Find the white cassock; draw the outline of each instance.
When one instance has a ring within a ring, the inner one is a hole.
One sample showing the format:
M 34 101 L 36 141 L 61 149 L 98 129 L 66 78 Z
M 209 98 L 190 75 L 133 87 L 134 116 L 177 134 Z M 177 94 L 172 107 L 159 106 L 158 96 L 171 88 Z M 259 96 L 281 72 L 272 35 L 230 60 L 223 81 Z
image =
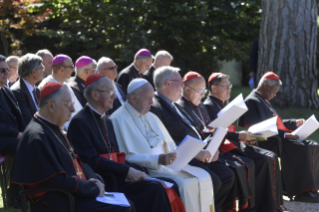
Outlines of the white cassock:
M 73 103 L 74 101 L 74 107 L 75 111 L 72 113 L 71 118 L 69 121 L 64 124 L 64 129 L 67 130 L 71 120 L 83 107 L 82 106 L 75 95 L 72 89 L 68 84 L 64 83 L 68 88 L 71 95 L 72 101 Z M 46 83 L 51 82 L 56 82 L 60 83 L 51 75 L 48 76 L 42 80 L 38 87 L 41 91 L 41 89 Z
M 141 165 L 147 168 L 152 177 L 166 177 L 175 181 L 178 185 L 180 194 L 185 206 L 187 212 L 210 212 L 214 211 L 213 188 L 210 176 L 206 171 L 200 168 L 188 165 L 181 171 L 177 172 L 165 166 L 158 164 L 159 154 L 172 152 L 176 147 L 175 143 L 162 123 L 155 115 L 149 112 L 142 116 L 126 101 L 120 108 L 111 115 L 110 119 L 112 120 L 120 151 L 126 153 L 126 159 L 130 162 Z

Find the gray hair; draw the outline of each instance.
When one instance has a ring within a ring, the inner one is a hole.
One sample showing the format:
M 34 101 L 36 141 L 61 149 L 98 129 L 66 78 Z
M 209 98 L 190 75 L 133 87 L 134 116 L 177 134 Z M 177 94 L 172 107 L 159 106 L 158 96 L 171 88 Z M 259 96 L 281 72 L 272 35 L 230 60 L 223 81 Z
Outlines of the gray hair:
M 76 67 L 75 65 L 75 73 L 76 75 L 81 74 L 83 73 L 86 68 L 87 70 L 87 66 L 91 65 L 92 64 L 94 64 L 94 60 L 89 64 L 81 67 Z
M 134 60 L 135 63 L 137 60 L 142 60 L 140 61 L 145 62 L 147 59 L 152 58 L 154 57 L 152 56 L 143 56 L 135 55 Z
M 267 82 L 270 88 L 271 87 L 277 85 L 282 85 L 282 84 L 281 80 L 271 79 L 262 78 L 262 80 L 261 78 L 258 84 L 257 89 L 259 89 Z
M 0 54 L 0 62 L 6 62 L 6 57 Z
M 52 53 L 48 50 L 47 49 L 44 49 L 40 50 L 35 54 L 41 57 L 42 58 L 44 58 L 45 55 L 51 55 L 53 57 Z
M 43 61 L 41 57 L 34 54 L 31 54 L 29 53 L 23 56 L 19 59 L 18 68 L 18 72 L 19 76 L 23 78 L 29 76 L 32 72 L 32 70 L 37 69 L 42 62 Z
M 99 86 L 101 79 L 106 78 L 108 77 L 104 76 L 102 77 L 101 77 L 95 81 L 85 88 L 84 93 L 84 97 L 89 101 L 91 98 L 91 94 L 92 90 L 96 89 Z
M 168 80 L 174 73 L 178 73 L 180 70 L 180 69 L 175 67 L 169 66 L 164 66 L 155 70 L 154 75 L 154 82 L 156 90 L 158 90 L 164 86 L 166 80 Z
M 39 100 L 39 106 L 38 104 L 39 109 L 41 109 L 46 105 L 48 101 L 53 100 L 57 100 L 63 90 L 69 90 L 67 85 L 65 84 L 63 84 L 63 86 L 57 90 L 50 94 L 40 99 Z
M 96 70 L 96 73 L 99 73 L 100 69 L 102 68 L 103 64 L 108 63 L 112 61 L 113 61 L 113 60 L 107 57 L 102 57 L 98 60 Z
M 14 62 L 18 62 L 17 63 L 19 62 L 19 57 L 17 56 L 10 56 L 4 61 L 6 61 L 8 65 L 9 65 Z
M 172 60 L 173 60 L 173 56 L 168 52 L 164 50 L 161 50 L 156 53 L 154 62 L 155 64 L 157 60 L 161 59 L 166 57 L 171 59 Z

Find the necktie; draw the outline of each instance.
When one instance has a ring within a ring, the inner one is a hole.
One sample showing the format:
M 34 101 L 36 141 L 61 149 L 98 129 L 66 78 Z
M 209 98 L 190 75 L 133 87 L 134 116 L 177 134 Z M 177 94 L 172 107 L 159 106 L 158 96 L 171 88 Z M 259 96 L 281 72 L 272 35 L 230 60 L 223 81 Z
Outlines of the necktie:
M 39 105 L 39 100 L 38 96 L 36 92 L 36 88 L 34 88 L 32 92 L 34 96 L 34 99 L 37 105 Z

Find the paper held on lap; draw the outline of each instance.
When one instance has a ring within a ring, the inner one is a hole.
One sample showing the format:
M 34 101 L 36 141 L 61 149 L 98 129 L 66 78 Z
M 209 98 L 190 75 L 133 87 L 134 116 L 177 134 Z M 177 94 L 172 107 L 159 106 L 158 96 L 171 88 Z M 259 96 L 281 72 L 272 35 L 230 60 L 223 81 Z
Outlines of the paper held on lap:
M 296 130 L 291 133 L 294 135 L 298 135 L 299 137 L 298 141 L 302 141 L 306 139 L 309 136 L 315 131 L 319 128 L 319 123 L 314 115 L 310 116 L 305 123 L 297 128 Z
M 218 149 L 224 138 L 228 130 L 226 129 L 228 128 L 218 127 L 215 132 L 214 135 L 211 139 L 206 149 L 207 150 L 211 153 L 212 156 L 209 161 L 210 163 L 214 155 Z
M 179 145 L 174 151 L 176 154 L 177 152 L 177 157 L 175 161 L 171 164 L 166 166 L 176 171 L 180 171 L 198 154 L 201 149 L 203 149 L 206 144 L 206 143 L 202 141 L 191 136 L 187 135 Z
M 242 94 L 240 94 L 216 115 L 219 116 L 208 125 L 213 128 L 222 127 L 226 128 L 229 126 L 246 112 L 248 109 L 244 101 Z
M 277 125 L 277 120 L 278 116 L 274 116 L 276 117 L 273 117 L 264 121 L 258 123 L 249 127 L 250 128 L 246 131 L 250 132 L 254 134 L 262 135 L 262 136 L 267 138 L 278 134 Z
M 127 199 L 123 193 L 113 192 L 105 192 L 104 196 L 102 197 L 97 197 L 96 200 L 100 202 L 109 204 L 113 205 L 117 205 L 125 207 L 129 207 L 131 206 Z
M 154 181 L 160 182 L 166 186 L 164 187 L 170 188 L 175 184 L 166 181 L 155 178 L 150 177 L 146 177 L 148 178 L 145 178 L 145 180 Z

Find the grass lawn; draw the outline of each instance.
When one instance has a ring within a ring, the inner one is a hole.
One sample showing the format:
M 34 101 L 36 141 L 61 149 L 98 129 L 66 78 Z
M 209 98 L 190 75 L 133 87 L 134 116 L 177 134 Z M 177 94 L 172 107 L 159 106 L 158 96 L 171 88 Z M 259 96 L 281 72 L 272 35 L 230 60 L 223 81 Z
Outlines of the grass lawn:
M 283 119 L 288 118 L 302 118 L 307 119 L 313 114 L 317 115 L 317 119 L 318 117 L 319 119 L 318 112 L 313 110 L 308 109 L 292 108 L 279 109 L 279 108 L 275 110 L 280 114 L 280 115 Z M 231 99 L 235 98 L 238 94 L 242 93 L 244 97 L 245 98 L 251 91 L 250 87 L 235 86 L 232 88 Z M 0 212 L 18 212 L 22 210 L 7 208 L 9 209 L 4 209 L 3 206 L 2 197 L 0 194 Z M 311 140 L 319 141 L 319 130 L 318 130 L 312 134 L 308 139 Z M 237 130 L 241 130 L 241 128 L 237 128 Z M 319 88 L 318 90 L 318 96 L 319 94 Z M 0 189 L 0 193 L 1 195 L 1 191 Z

